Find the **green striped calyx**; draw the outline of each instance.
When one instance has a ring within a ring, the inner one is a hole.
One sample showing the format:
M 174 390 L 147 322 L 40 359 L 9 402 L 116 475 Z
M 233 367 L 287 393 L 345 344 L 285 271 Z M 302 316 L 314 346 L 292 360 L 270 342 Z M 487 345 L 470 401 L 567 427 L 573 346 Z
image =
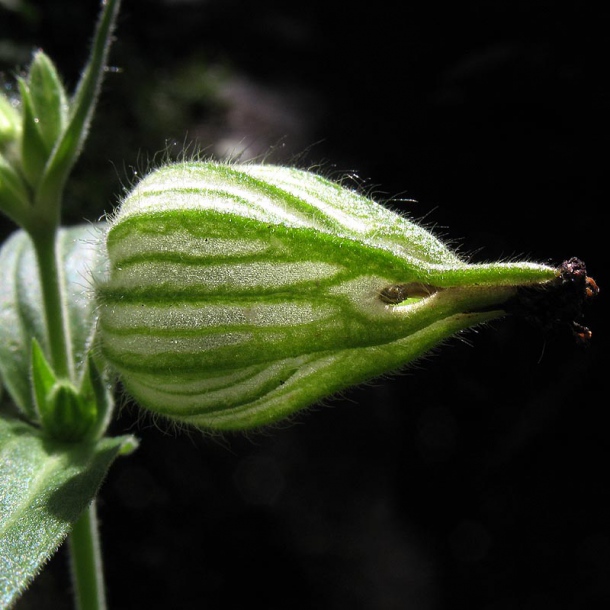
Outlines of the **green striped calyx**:
M 426 230 L 364 196 L 311 172 L 269 165 L 230 165 L 207 162 L 187 162 L 162 167 L 145 177 L 124 200 L 108 230 L 109 279 L 98 289 L 100 310 L 99 333 L 103 355 L 118 372 L 127 391 L 149 411 L 198 427 L 223 430 L 250 428 L 270 424 L 347 387 L 401 367 L 454 333 L 504 314 L 503 304 L 515 296 L 518 287 L 550 283 L 559 273 L 550 266 L 528 263 L 467 264 Z

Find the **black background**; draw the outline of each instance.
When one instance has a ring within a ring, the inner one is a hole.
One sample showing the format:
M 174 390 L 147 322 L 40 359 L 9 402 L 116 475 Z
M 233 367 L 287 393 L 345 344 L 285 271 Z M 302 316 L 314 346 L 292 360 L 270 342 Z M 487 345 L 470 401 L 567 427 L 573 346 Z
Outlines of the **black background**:
M 610 534 L 607 524 L 608 459 L 602 354 L 607 338 L 602 312 L 605 307 L 605 199 L 607 79 L 603 17 L 585 3 L 536 0 L 350 4 L 336 1 L 285 2 L 124 0 L 108 75 L 88 145 L 66 194 L 65 223 L 97 218 L 115 205 L 124 185 L 163 155 L 175 155 L 186 142 L 218 156 L 225 150 L 305 167 L 318 166 L 328 175 L 357 174 L 362 189 L 405 210 L 478 261 L 519 257 L 557 264 L 573 255 L 582 258 L 603 292 L 586 312 L 594 337 L 586 349 L 576 344 L 567 326 L 548 336 L 520 320 L 506 319 L 453 340 L 400 375 L 357 388 L 279 428 L 255 435 L 219 438 L 165 431 L 127 406 L 112 427 L 113 434 L 130 430 L 142 440 L 137 453 L 114 464 L 102 489 L 99 504 L 110 608 L 232 608 L 256 605 L 270 609 L 441 610 L 459 608 L 494 610 L 606 608 L 610 600 Z M 71 88 L 84 64 L 98 3 L 55 0 L 26 15 L 0 10 L 4 76 L 15 62 L 26 66 L 31 50 L 40 45 L 54 59 Z M 70 607 L 67 555 L 61 551 L 17 606 L 18 610 Z

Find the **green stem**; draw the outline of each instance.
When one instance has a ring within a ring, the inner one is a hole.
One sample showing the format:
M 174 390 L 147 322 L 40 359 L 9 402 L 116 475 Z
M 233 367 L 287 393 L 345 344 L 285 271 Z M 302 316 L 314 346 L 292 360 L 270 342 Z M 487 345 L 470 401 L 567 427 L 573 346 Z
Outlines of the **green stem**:
M 37 259 L 43 299 L 49 352 L 52 364 L 57 377 L 71 379 L 71 353 L 68 329 L 65 318 L 65 309 L 62 296 L 61 280 L 58 262 L 59 254 L 57 250 L 57 231 L 49 227 L 46 232 L 33 236 L 33 240 Z
M 106 603 L 101 553 L 99 541 L 99 536 L 95 500 L 76 523 L 69 537 L 69 545 L 75 601 L 75 605 L 78 610 L 106 610 Z

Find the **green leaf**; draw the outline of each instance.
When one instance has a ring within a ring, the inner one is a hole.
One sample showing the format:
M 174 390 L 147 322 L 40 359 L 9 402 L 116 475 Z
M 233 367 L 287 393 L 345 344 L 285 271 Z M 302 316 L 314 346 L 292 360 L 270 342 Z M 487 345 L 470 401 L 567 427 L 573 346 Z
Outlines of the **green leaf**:
M 10 100 L 6 96 L 0 92 L 0 152 L 17 138 L 21 129 L 21 118 L 19 113 L 14 107 Z
M 0 250 L 0 284 L 3 288 L 0 292 L 0 377 L 17 407 L 31 419 L 36 420 L 30 386 L 29 374 L 31 341 L 34 336 L 43 346 L 46 342 L 41 308 L 41 297 L 35 260 L 30 241 L 26 234 L 20 231 L 8 239 Z
M 97 27 L 89 60 L 82 76 L 71 104 L 66 127 L 50 158 L 42 181 L 39 188 L 37 200 L 41 206 L 47 206 L 49 201 L 59 206 L 58 197 L 69 174 L 80 152 L 88 132 L 104 73 L 113 30 L 121 0 L 106 0 L 103 4 L 103 9 Z
M 28 74 L 28 84 L 37 127 L 48 151 L 50 152 L 63 131 L 66 119 L 68 108 L 67 96 L 56 69 L 50 58 L 40 50 L 35 55 Z
M 31 349 L 32 338 L 36 339 L 44 351 L 48 354 L 38 270 L 31 240 L 24 231 L 18 231 L 7 240 L 0 250 L 0 365 L 0 378 L 19 409 L 33 421 L 37 421 L 30 381 Z M 67 316 L 73 358 L 78 365 L 77 378 L 72 380 L 78 388 L 85 373 L 89 350 L 95 328 L 96 307 L 94 301 L 93 287 L 105 270 L 105 258 L 98 244 L 104 224 L 94 225 L 86 225 L 60 230 L 58 240 L 59 258 L 62 269 L 63 292 L 66 300 Z
M 66 443 L 48 439 L 33 427 L 16 420 L 0 419 L 0 607 L 5 608 L 14 602 L 61 544 L 78 518 L 94 498 L 109 467 L 125 445 L 129 446 L 134 441 L 129 437 L 105 438 L 96 443 Z
M 17 223 L 21 222 L 27 214 L 30 203 L 30 199 L 27 187 L 19 174 L 4 156 L 0 152 L 0 209 Z
M 35 402 L 37 406 L 37 410 L 42 421 L 44 421 L 44 410 L 53 389 L 57 382 L 57 379 L 40 346 L 39 342 L 34 338 L 32 342 L 32 349 L 31 358 L 32 364 L 31 368 L 32 372 L 32 382 L 34 393 Z
M 92 354 L 90 353 L 80 389 L 80 395 L 85 404 L 94 406 L 94 421 L 88 432 L 88 438 L 94 439 L 101 437 L 108 426 L 114 404 L 114 384 L 109 384 L 105 376 L 100 371 Z
M 50 150 L 48 148 L 43 138 L 38 126 L 38 119 L 35 113 L 34 103 L 28 85 L 23 79 L 19 79 L 18 82 L 21 96 L 23 111 L 23 121 L 21 139 L 21 150 L 20 154 L 21 162 L 21 167 L 26 178 L 32 187 L 36 188 L 43 176 Z

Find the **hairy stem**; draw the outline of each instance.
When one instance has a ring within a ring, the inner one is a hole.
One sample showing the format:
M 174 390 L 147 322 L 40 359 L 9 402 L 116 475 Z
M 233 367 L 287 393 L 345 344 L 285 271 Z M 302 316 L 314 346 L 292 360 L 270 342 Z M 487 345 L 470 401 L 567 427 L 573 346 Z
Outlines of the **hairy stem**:
M 56 376 L 72 380 L 72 363 L 69 331 L 66 322 L 65 306 L 63 299 L 57 248 L 57 230 L 49 230 L 44 234 L 40 233 L 33 239 L 37 259 L 43 299 L 48 342 L 49 354 Z
M 69 544 L 76 610 L 106 610 L 106 605 L 101 552 L 100 548 L 98 526 L 95 500 L 76 523 L 69 537 Z

